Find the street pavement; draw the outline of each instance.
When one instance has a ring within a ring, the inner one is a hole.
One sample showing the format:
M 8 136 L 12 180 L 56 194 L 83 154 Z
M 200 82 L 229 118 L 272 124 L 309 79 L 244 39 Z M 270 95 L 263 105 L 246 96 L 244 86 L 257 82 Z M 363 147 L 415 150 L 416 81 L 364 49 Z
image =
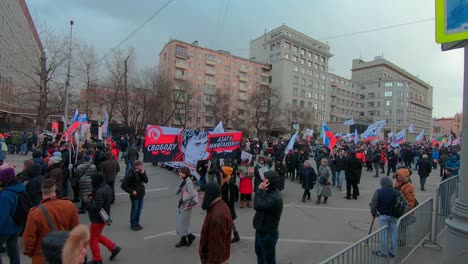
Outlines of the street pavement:
M 284 207 L 279 229 L 280 237 L 277 247 L 277 263 L 318 263 L 367 235 L 371 220 L 369 205 L 374 191 L 380 187 L 380 179 L 373 177 L 373 172 L 366 172 L 364 167 L 360 187 L 360 195 L 358 200 L 344 200 L 345 188 L 341 192 L 334 188 L 327 205 L 315 205 L 316 188 L 311 191 L 312 199 L 303 204 L 301 200 L 303 190 L 297 182 L 286 181 L 286 186 L 283 192 Z M 144 164 L 149 178 L 141 221 L 144 229 L 137 232 L 131 230 L 129 222 L 130 202 L 128 195 L 116 184 L 116 201 L 111 210 L 112 225 L 105 228 L 104 234 L 120 246 L 123 250 L 113 262 L 118 263 L 199 263 L 198 250 L 199 236 L 205 215 L 199 206 L 193 210 L 191 222 L 192 232 L 198 236 L 191 247 L 174 248 L 179 239 L 175 232 L 178 198 L 175 192 L 180 182 L 176 173 L 150 164 Z M 247 208 L 239 208 L 237 203 L 236 211 L 238 216 L 235 222 L 241 237 L 241 241 L 231 246 L 231 263 L 256 263 L 254 248 L 255 231 L 251 225 L 255 210 Z M 416 189 L 416 196 L 419 202 L 435 196 L 437 185 L 440 181 L 439 170 L 433 171 L 426 184 L 426 192 L 420 191 L 419 179 L 415 170 L 412 179 Z M 9 154 L 6 161 L 16 165 L 18 173 L 23 160 L 30 157 Z M 107 264 L 110 253 L 101 245 L 101 252 Z M 80 215 L 80 222 L 84 224 L 90 223 L 87 215 Z M 124 162 L 120 160 L 121 172 L 118 177 L 123 178 Z M 30 263 L 30 259 L 22 255 L 22 263 Z M 7 263 L 7 255 L 2 252 L 1 259 Z M 436 263 L 428 259 L 424 263 Z M 92 254 L 88 249 L 88 260 Z M 22 253 L 22 239 L 19 246 Z M 379 228 L 377 223 L 374 230 Z

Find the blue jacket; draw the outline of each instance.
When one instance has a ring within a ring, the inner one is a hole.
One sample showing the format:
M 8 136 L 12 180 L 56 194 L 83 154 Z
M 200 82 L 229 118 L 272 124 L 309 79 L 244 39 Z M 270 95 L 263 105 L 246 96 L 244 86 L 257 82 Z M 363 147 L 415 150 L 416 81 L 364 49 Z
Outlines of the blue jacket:
M 460 161 L 456 159 L 458 158 L 455 156 L 451 156 L 450 160 L 445 163 L 445 168 L 449 170 L 453 175 L 458 175 L 458 171 L 460 167 Z
M 439 151 L 437 150 L 433 150 L 432 153 L 432 159 L 439 159 Z
M 25 192 L 25 188 L 22 182 L 9 186 L 7 186 L 4 190 L 0 191 L 0 235 L 11 235 L 20 233 L 23 227 L 18 225 L 14 222 L 12 215 L 15 213 L 18 202 L 18 197 L 16 192 Z

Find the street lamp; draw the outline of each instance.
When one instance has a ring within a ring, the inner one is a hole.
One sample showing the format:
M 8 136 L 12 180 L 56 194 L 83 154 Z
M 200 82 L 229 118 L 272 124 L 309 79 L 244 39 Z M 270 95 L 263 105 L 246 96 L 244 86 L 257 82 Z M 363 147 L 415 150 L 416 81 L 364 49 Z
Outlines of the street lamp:
M 68 60 L 67 77 L 65 87 L 65 97 L 64 116 L 64 131 L 65 133 L 67 129 L 68 119 L 68 110 L 69 104 L 68 91 L 70 83 L 70 69 L 71 63 L 72 43 L 72 39 L 73 25 L 74 23 L 71 19 L 70 24 L 70 30 L 69 49 Z

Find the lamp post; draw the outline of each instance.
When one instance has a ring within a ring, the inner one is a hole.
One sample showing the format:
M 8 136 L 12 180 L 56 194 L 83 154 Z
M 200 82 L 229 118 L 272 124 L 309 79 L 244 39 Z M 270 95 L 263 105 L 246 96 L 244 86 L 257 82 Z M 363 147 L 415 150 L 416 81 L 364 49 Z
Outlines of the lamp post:
M 70 83 L 70 69 L 71 63 L 72 43 L 72 39 L 73 25 L 74 23 L 71 19 L 70 24 L 70 29 L 69 48 L 68 60 L 67 77 L 65 87 L 65 97 L 64 116 L 64 132 L 66 132 L 68 123 L 68 114 L 69 100 L 68 91 Z

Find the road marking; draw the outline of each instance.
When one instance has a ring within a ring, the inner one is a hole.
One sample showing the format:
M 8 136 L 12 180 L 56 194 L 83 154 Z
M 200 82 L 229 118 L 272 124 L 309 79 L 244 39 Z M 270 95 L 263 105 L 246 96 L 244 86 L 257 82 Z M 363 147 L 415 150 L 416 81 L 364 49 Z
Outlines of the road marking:
M 277 241 L 282 242 L 296 243 L 317 244 L 340 245 L 350 245 L 356 242 L 338 241 L 329 241 L 317 240 L 313 240 L 293 239 L 281 238 Z M 146 237 L 144 237 L 144 240 L 148 240 L 168 235 L 177 235 L 176 231 L 170 231 L 168 232 L 162 233 Z M 241 240 L 250 240 L 254 241 L 256 237 L 246 236 L 240 236 Z M 192 234 L 198 237 L 200 236 L 200 234 L 196 234 L 194 233 Z
M 152 192 L 167 190 L 169 189 L 167 188 L 160 188 L 158 189 L 146 190 L 145 193 Z M 117 196 L 124 195 L 128 195 L 128 193 L 116 193 L 115 195 Z
M 371 209 L 353 208 L 345 208 L 329 207 L 311 206 L 295 204 L 296 203 L 292 203 L 284 205 L 284 207 L 291 207 L 302 208 L 319 209 L 339 210 L 343 210 L 358 211 L 368 211 Z

